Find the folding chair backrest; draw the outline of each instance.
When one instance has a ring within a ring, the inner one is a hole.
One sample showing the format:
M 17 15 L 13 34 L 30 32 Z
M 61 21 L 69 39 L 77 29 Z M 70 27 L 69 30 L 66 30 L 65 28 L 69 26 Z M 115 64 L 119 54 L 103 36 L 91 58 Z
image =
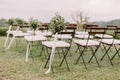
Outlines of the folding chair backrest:
M 118 27 L 113 25 L 107 25 L 107 31 L 111 31 L 110 32 L 115 38 L 116 34 L 117 33 L 115 33 Z M 113 34 L 112 32 L 113 30 Z
M 118 37 L 120 34 L 120 27 L 117 27 L 115 31 L 115 35 L 114 38 L 120 38 Z
M 90 24 L 84 24 L 83 27 L 85 30 L 85 32 L 87 28 L 96 27 L 98 27 L 98 25 Z
M 111 25 L 107 25 L 107 30 L 116 30 L 117 26 Z
M 42 31 L 43 31 L 47 30 L 48 32 L 49 26 L 48 28 L 48 23 L 46 23 L 42 24 L 42 26 L 38 29 Z
M 88 27 L 86 28 L 89 34 L 89 36 L 87 40 L 87 42 L 90 40 L 91 40 L 90 35 L 94 35 L 93 36 L 96 34 L 102 34 L 102 37 L 104 37 L 104 35 L 106 32 L 107 28 L 103 27 Z M 87 43 L 85 44 L 87 45 Z
M 106 32 L 107 28 L 103 27 L 89 27 L 85 28 L 88 30 L 89 35 L 93 35 L 94 36 L 96 34 L 102 34 L 102 38 L 104 35 L 105 33 L 106 35 Z
M 75 24 L 68 24 L 68 28 L 67 26 L 66 29 L 60 32 L 60 34 L 69 34 L 73 36 L 71 37 L 74 37 L 76 29 L 77 29 L 77 25 Z
M 27 32 L 25 31 L 30 30 L 30 26 L 26 25 L 22 25 L 24 26 L 20 26 L 20 30 L 22 30 L 23 32 Z

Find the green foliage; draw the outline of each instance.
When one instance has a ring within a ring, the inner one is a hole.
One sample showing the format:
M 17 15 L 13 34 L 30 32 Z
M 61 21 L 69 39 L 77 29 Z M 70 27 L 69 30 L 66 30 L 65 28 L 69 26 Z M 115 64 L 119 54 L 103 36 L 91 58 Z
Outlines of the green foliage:
M 8 29 L 4 28 L 0 28 L 0 36 L 6 36 L 7 33 L 6 33 Z
M 36 30 L 40 25 L 38 20 L 36 19 L 30 18 L 29 23 L 29 24 L 31 28 L 31 29 Z
M 0 27 L 3 27 L 8 26 L 6 22 L 7 20 L 3 18 L 1 18 L 0 21 Z
M 23 26 L 25 22 L 25 21 L 19 18 L 16 18 L 15 20 L 18 26 Z
M 58 33 L 64 29 L 65 29 L 65 28 L 67 24 L 68 23 L 64 21 L 66 20 L 61 16 L 58 14 L 56 14 L 50 21 L 50 26 L 49 24 L 51 31 L 52 29 L 53 34 Z
M 15 21 L 12 17 L 11 19 L 8 19 L 7 24 L 12 25 L 16 24 L 15 23 Z

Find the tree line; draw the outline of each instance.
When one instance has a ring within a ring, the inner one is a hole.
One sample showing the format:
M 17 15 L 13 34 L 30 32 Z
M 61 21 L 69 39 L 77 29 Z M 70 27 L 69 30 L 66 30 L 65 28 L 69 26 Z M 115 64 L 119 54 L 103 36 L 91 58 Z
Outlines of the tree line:
M 12 18 L 8 19 L 2 18 L 0 20 L 0 27 L 8 27 L 9 26 L 8 22 L 11 20 L 12 22 L 12 20 L 17 21 L 18 20 L 20 22 L 27 22 L 22 19 L 18 18 Z

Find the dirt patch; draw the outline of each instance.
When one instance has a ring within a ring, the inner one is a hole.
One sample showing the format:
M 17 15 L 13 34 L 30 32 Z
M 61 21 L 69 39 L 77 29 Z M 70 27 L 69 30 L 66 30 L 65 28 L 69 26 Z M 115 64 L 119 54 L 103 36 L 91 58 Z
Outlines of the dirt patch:
M 4 76 L 3 73 L 4 69 L 0 66 L 0 80 L 4 80 Z

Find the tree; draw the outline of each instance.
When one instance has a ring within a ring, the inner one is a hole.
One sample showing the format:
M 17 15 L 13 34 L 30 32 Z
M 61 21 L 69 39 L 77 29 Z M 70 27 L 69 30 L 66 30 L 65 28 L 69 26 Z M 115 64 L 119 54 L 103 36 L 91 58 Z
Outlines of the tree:
M 2 18 L 0 20 L 0 27 L 8 26 L 6 22 L 6 19 Z
M 53 34 L 58 33 L 64 29 L 65 29 L 65 28 L 67 24 L 67 23 L 64 18 L 57 13 L 50 21 L 50 26 L 49 24 L 51 31 L 52 29 Z
M 77 12 L 73 15 L 72 14 L 72 19 L 77 23 L 78 27 L 78 29 L 82 29 L 83 28 L 83 24 L 87 24 L 89 21 L 89 17 L 85 16 L 84 18 L 83 13 L 82 11 L 79 11 Z
M 33 35 L 35 35 L 35 30 L 37 30 L 37 29 L 40 25 L 38 20 L 36 19 L 30 18 L 29 21 L 29 25 L 33 31 Z
M 26 23 L 25 22 L 23 19 L 17 18 L 14 20 L 16 21 L 16 25 L 21 26 L 22 26 Z
M 8 19 L 7 24 L 13 26 L 15 24 L 15 20 L 13 18 L 9 18 L 11 19 Z

